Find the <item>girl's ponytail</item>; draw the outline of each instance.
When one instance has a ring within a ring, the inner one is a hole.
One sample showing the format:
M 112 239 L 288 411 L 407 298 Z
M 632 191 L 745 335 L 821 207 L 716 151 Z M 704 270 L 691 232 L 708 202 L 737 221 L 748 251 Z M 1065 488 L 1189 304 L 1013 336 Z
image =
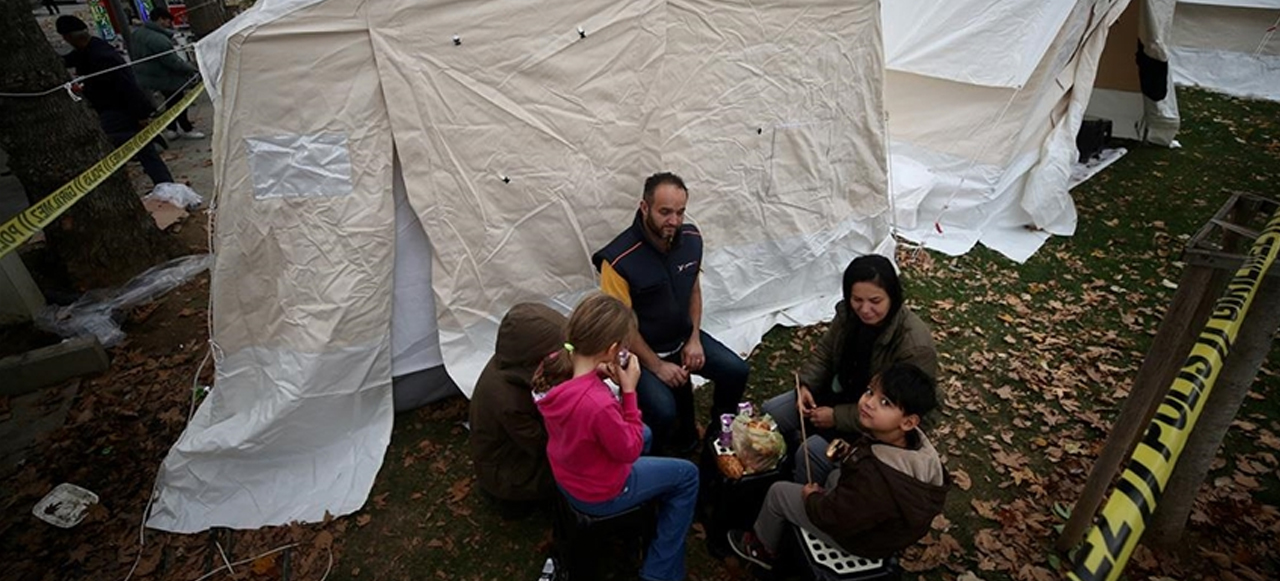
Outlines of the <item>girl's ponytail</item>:
M 531 383 L 535 394 L 544 395 L 553 387 L 572 378 L 573 370 L 572 354 L 576 353 L 592 357 L 602 354 L 615 344 L 624 344 L 638 327 L 633 310 L 617 299 L 601 293 L 594 293 L 583 299 L 574 310 L 567 322 L 565 337 L 567 341 L 563 347 L 545 357 L 535 372 Z
M 539 396 L 544 395 L 557 385 L 571 378 L 573 369 L 572 359 L 569 352 L 564 346 L 544 358 L 535 371 L 531 381 L 533 393 Z

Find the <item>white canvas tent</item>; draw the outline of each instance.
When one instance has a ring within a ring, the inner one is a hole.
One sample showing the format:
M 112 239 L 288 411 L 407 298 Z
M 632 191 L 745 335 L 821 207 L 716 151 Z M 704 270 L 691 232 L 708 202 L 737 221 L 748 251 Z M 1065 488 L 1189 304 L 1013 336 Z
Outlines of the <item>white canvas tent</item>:
M 1195 85 L 1236 96 L 1280 100 L 1280 28 L 1280 0 L 1178 0 L 1174 18 L 1171 62 L 1175 82 L 1181 85 Z
M 805 324 L 827 317 L 842 266 L 859 252 L 892 252 L 882 100 L 883 70 L 878 5 L 871 0 L 770 3 L 682 1 L 469 3 L 331 0 L 261 0 L 256 6 L 198 45 L 198 58 L 215 104 L 216 227 L 211 295 L 217 373 L 214 387 L 162 465 L 149 526 L 183 533 L 216 526 L 247 528 L 348 513 L 362 506 L 383 458 L 391 427 L 393 277 L 400 277 L 392 184 L 402 177 L 407 201 L 430 237 L 432 281 L 443 358 L 461 386 L 469 386 L 490 352 L 497 323 L 510 305 L 527 300 L 549 301 L 566 309 L 596 282 L 587 257 L 631 221 L 644 175 L 661 170 L 680 172 L 691 186 L 690 219 L 702 228 L 708 249 L 703 265 L 704 327 L 744 352 L 774 323 Z
M 883 4 L 886 65 L 885 99 L 888 116 L 895 225 L 903 237 L 950 255 L 964 254 L 979 242 L 1019 262 L 1028 259 L 1050 235 L 1071 235 L 1076 227 L 1076 211 L 1066 185 L 1076 156 L 1075 137 L 1089 101 L 1108 31 L 1128 4 L 1128 0 L 1022 0 L 982 1 L 913 0 Z

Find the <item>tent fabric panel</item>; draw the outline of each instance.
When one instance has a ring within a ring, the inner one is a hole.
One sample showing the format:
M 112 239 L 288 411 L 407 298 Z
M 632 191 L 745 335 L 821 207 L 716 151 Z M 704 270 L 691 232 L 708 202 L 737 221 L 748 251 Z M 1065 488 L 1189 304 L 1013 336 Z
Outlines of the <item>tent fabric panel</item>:
M 1172 44 L 1179 49 L 1195 49 L 1275 56 L 1280 55 L 1280 34 L 1272 34 L 1268 40 L 1268 29 L 1280 21 L 1280 6 L 1265 8 L 1250 8 L 1179 3 L 1175 15 L 1172 33 Z
M 388 6 L 373 25 L 373 39 L 410 202 L 434 245 L 433 286 L 436 295 L 441 347 L 451 373 L 466 392 L 483 365 L 502 314 L 511 305 L 595 286 L 589 255 L 630 220 L 644 175 L 659 165 L 656 136 L 646 133 L 645 123 L 656 102 L 651 96 L 662 44 L 660 3 L 479 6 L 480 13 L 456 10 L 451 6 L 403 2 Z
M 1240 8 L 1255 8 L 1280 9 L 1280 0 L 1177 0 L 1178 5 L 1195 5 Z M 1183 9 L 1179 7 L 1179 12 Z
M 1174 80 L 1177 84 L 1199 86 L 1241 97 L 1280 100 L 1280 34 L 1268 33 L 1268 29 L 1280 21 L 1280 7 L 1258 7 L 1252 4 L 1242 7 L 1235 5 L 1179 2 L 1175 16 L 1172 37 L 1173 47 L 1170 62 Z
M 432 282 L 433 249 L 421 223 L 409 202 L 400 161 L 398 155 L 393 161 L 393 197 L 395 204 L 396 238 L 391 335 L 393 377 L 397 378 L 427 369 L 442 366 L 444 362 L 439 340 L 435 299 Z
M 160 488 L 147 521 L 147 527 L 178 533 L 193 533 L 217 526 L 241 529 L 322 520 L 326 514 L 343 515 L 361 508 L 381 464 L 390 435 L 392 408 L 389 374 L 389 347 L 385 342 L 316 354 L 277 349 L 250 348 L 223 356 L 214 388 L 197 410 L 183 434 L 163 462 L 158 482 Z M 316 386 L 342 386 L 326 393 L 317 393 Z M 367 376 L 386 376 L 386 381 L 368 382 Z
M 999 2 L 939 0 L 905 0 L 883 3 L 886 66 L 890 71 L 906 72 L 981 86 L 1012 88 L 1022 87 L 1041 61 L 1051 42 L 1078 4 L 1075 0 L 1003 0 Z
M 295 11 L 288 19 L 261 24 L 227 40 L 221 105 L 215 110 L 216 221 L 211 289 L 212 340 L 217 372 L 212 390 L 162 464 L 158 480 L 159 492 L 147 526 L 177 532 L 194 532 L 214 526 L 249 528 L 350 513 L 363 505 L 389 443 L 392 415 L 390 324 L 393 252 L 395 239 L 390 126 L 363 16 L 351 5 L 332 1 Z M 307 136 L 342 136 L 350 162 L 350 193 L 343 195 L 255 198 L 247 140 L 290 135 L 300 138 L 276 144 L 307 158 Z M 305 95 L 308 115 L 299 115 L 298 95 Z M 272 86 L 289 87 L 288 91 L 260 90 Z M 318 47 L 313 40 L 322 34 L 326 41 Z
M 848 216 L 870 218 L 888 210 L 882 93 L 878 90 L 883 78 L 877 7 L 873 2 L 755 5 L 744 2 L 685 1 L 669 3 L 669 25 L 659 93 L 663 98 L 654 122 L 659 128 L 663 166 L 680 172 L 692 185 L 690 207 L 710 245 L 731 246 L 757 241 L 763 232 L 770 238 L 829 230 Z

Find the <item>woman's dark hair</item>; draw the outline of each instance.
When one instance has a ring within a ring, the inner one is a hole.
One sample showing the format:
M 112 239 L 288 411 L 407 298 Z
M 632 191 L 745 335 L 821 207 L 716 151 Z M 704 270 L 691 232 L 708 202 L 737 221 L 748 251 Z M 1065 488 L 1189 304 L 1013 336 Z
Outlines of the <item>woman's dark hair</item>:
M 882 395 L 902 410 L 905 415 L 917 415 L 922 418 L 939 406 L 935 383 L 929 375 L 917 366 L 910 363 L 900 362 L 892 365 L 880 374 L 880 385 Z
M 842 288 L 845 304 L 849 306 L 853 285 L 860 282 L 870 282 L 883 289 L 891 301 L 890 310 L 886 318 L 891 320 L 901 307 L 903 302 L 903 291 L 900 280 L 892 263 L 888 258 L 877 254 L 869 254 L 858 257 L 851 261 L 844 271 Z
M 582 300 L 576 307 L 566 323 L 565 336 L 567 343 L 573 346 L 573 352 L 593 357 L 605 352 L 615 343 L 625 342 L 637 328 L 637 320 L 634 311 L 616 298 L 600 293 L 593 293 Z M 531 382 L 535 392 L 543 393 L 572 377 L 573 364 L 569 349 L 563 346 L 546 357 L 535 372 Z

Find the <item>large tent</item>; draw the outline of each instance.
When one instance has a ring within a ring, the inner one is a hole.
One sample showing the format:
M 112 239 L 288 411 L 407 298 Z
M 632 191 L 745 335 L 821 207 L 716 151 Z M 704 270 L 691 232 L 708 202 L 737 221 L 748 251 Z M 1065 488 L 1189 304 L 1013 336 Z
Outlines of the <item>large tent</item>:
M 501 314 L 520 300 L 545 301 L 566 309 L 596 284 L 588 256 L 631 221 L 644 175 L 664 169 L 683 174 L 691 189 L 689 219 L 702 227 L 708 250 L 703 262 L 704 326 L 744 353 L 775 323 L 806 324 L 827 317 L 841 267 L 857 253 L 892 251 L 882 94 L 883 62 L 878 3 L 870 0 L 795 3 L 727 1 L 441 2 L 326 0 L 264 0 L 199 44 L 198 57 L 215 105 L 216 223 L 212 280 L 212 337 L 218 370 L 213 388 L 162 465 L 149 526 L 183 533 L 218 526 L 247 528 L 349 513 L 364 504 L 391 432 L 393 355 L 392 319 L 431 314 L 393 311 L 393 279 L 402 276 L 402 249 L 430 262 L 442 357 L 465 390 L 486 360 Z M 402 178 L 407 205 L 419 219 L 430 244 L 397 246 L 394 186 Z
M 1173 26 L 1171 64 L 1177 84 L 1199 86 L 1237 96 L 1280 100 L 1280 15 L 1280 0 L 1178 0 Z
M 1091 96 L 1109 29 L 1129 4 L 1128 0 L 1003 0 L 999 2 L 928 0 L 884 3 L 883 10 L 886 68 L 885 100 L 888 114 L 895 227 L 904 238 L 952 255 L 964 254 L 979 242 L 1019 262 L 1028 259 L 1050 235 L 1071 235 L 1076 227 L 1076 211 L 1067 186 L 1076 155 L 1075 138 Z M 1136 77 L 1136 65 L 1127 74 Z

